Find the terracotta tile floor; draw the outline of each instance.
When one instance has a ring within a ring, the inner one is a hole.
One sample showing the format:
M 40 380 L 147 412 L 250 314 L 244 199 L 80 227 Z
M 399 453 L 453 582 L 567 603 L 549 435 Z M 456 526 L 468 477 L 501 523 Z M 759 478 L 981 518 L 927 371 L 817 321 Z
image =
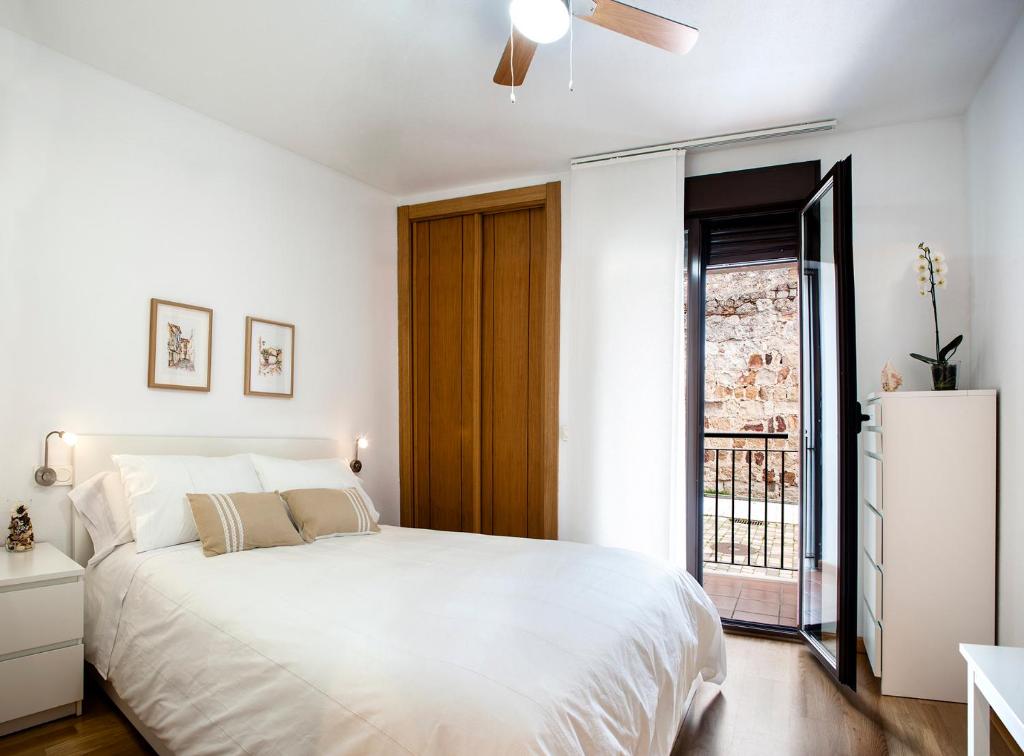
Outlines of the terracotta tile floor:
M 797 583 L 793 581 L 761 579 L 723 574 L 716 574 L 706 571 L 704 577 L 704 588 L 714 602 L 722 618 L 726 618 L 793 627 L 797 626 L 797 608 L 798 602 Z

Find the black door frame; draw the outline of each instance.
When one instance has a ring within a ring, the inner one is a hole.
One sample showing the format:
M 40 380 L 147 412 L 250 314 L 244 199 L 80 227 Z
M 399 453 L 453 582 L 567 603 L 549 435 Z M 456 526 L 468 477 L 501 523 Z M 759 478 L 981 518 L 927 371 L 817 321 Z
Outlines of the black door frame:
M 782 213 L 793 214 L 799 224 L 799 214 L 819 182 L 820 160 L 692 177 L 687 177 L 685 186 L 686 270 L 686 298 L 687 308 L 686 331 L 686 472 L 686 545 L 687 569 L 703 585 L 703 524 L 701 514 L 703 501 L 705 344 L 706 272 L 710 258 L 711 234 L 716 224 L 745 216 L 753 217 Z M 799 629 L 728 619 L 722 623 L 729 630 L 796 641 L 799 637 Z M 753 255 L 745 259 L 740 255 L 729 259 L 735 263 L 764 261 L 764 256 Z
M 852 158 L 848 156 L 835 164 L 823 178 L 801 213 L 802 234 L 807 233 L 803 226 L 803 214 L 830 188 L 833 193 L 833 244 L 836 274 L 837 354 L 839 407 L 838 426 L 838 472 L 839 476 L 837 633 L 836 664 L 834 668 L 827 651 L 816 638 L 803 631 L 803 559 L 801 559 L 801 587 L 799 605 L 800 635 L 825 668 L 839 682 L 856 690 L 857 591 L 858 569 L 858 520 L 857 439 L 863 420 L 857 396 L 854 279 L 852 252 Z M 801 416 L 801 450 L 803 447 L 803 410 Z M 820 496 L 820 484 L 816 478 L 816 496 Z M 820 330 L 820 321 L 814 324 Z

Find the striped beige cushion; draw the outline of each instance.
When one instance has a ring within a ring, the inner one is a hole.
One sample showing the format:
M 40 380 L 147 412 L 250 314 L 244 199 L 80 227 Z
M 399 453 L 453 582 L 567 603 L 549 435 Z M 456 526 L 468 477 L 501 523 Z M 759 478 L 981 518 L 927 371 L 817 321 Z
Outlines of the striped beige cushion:
M 188 499 L 205 556 L 212 556 L 264 547 L 300 545 L 303 541 L 289 518 L 284 502 L 277 493 L 233 493 L 229 494 L 187 494 Z
M 304 539 L 309 542 L 319 538 L 337 535 L 374 533 L 380 530 L 362 493 L 357 487 L 341 489 L 300 489 L 285 491 L 281 495 L 287 502 L 290 512 Z

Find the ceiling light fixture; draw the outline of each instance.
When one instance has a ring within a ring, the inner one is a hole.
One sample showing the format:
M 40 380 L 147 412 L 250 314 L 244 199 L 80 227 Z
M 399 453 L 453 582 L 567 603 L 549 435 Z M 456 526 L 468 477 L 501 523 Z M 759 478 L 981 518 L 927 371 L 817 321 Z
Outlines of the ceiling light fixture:
M 570 14 L 566 0 L 513 0 L 510 4 L 510 14 L 514 25 L 521 33 L 534 42 L 542 44 L 554 42 L 566 34 L 570 25 Z

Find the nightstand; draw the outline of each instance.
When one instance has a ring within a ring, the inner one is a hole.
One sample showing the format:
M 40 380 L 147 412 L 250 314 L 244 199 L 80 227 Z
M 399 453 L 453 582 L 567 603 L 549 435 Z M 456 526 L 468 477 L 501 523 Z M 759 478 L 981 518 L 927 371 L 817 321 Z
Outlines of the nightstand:
M 84 661 L 83 632 L 84 569 L 49 543 L 37 543 L 32 551 L 17 553 L 5 552 L 0 546 L 0 736 L 58 718 L 81 713 Z

